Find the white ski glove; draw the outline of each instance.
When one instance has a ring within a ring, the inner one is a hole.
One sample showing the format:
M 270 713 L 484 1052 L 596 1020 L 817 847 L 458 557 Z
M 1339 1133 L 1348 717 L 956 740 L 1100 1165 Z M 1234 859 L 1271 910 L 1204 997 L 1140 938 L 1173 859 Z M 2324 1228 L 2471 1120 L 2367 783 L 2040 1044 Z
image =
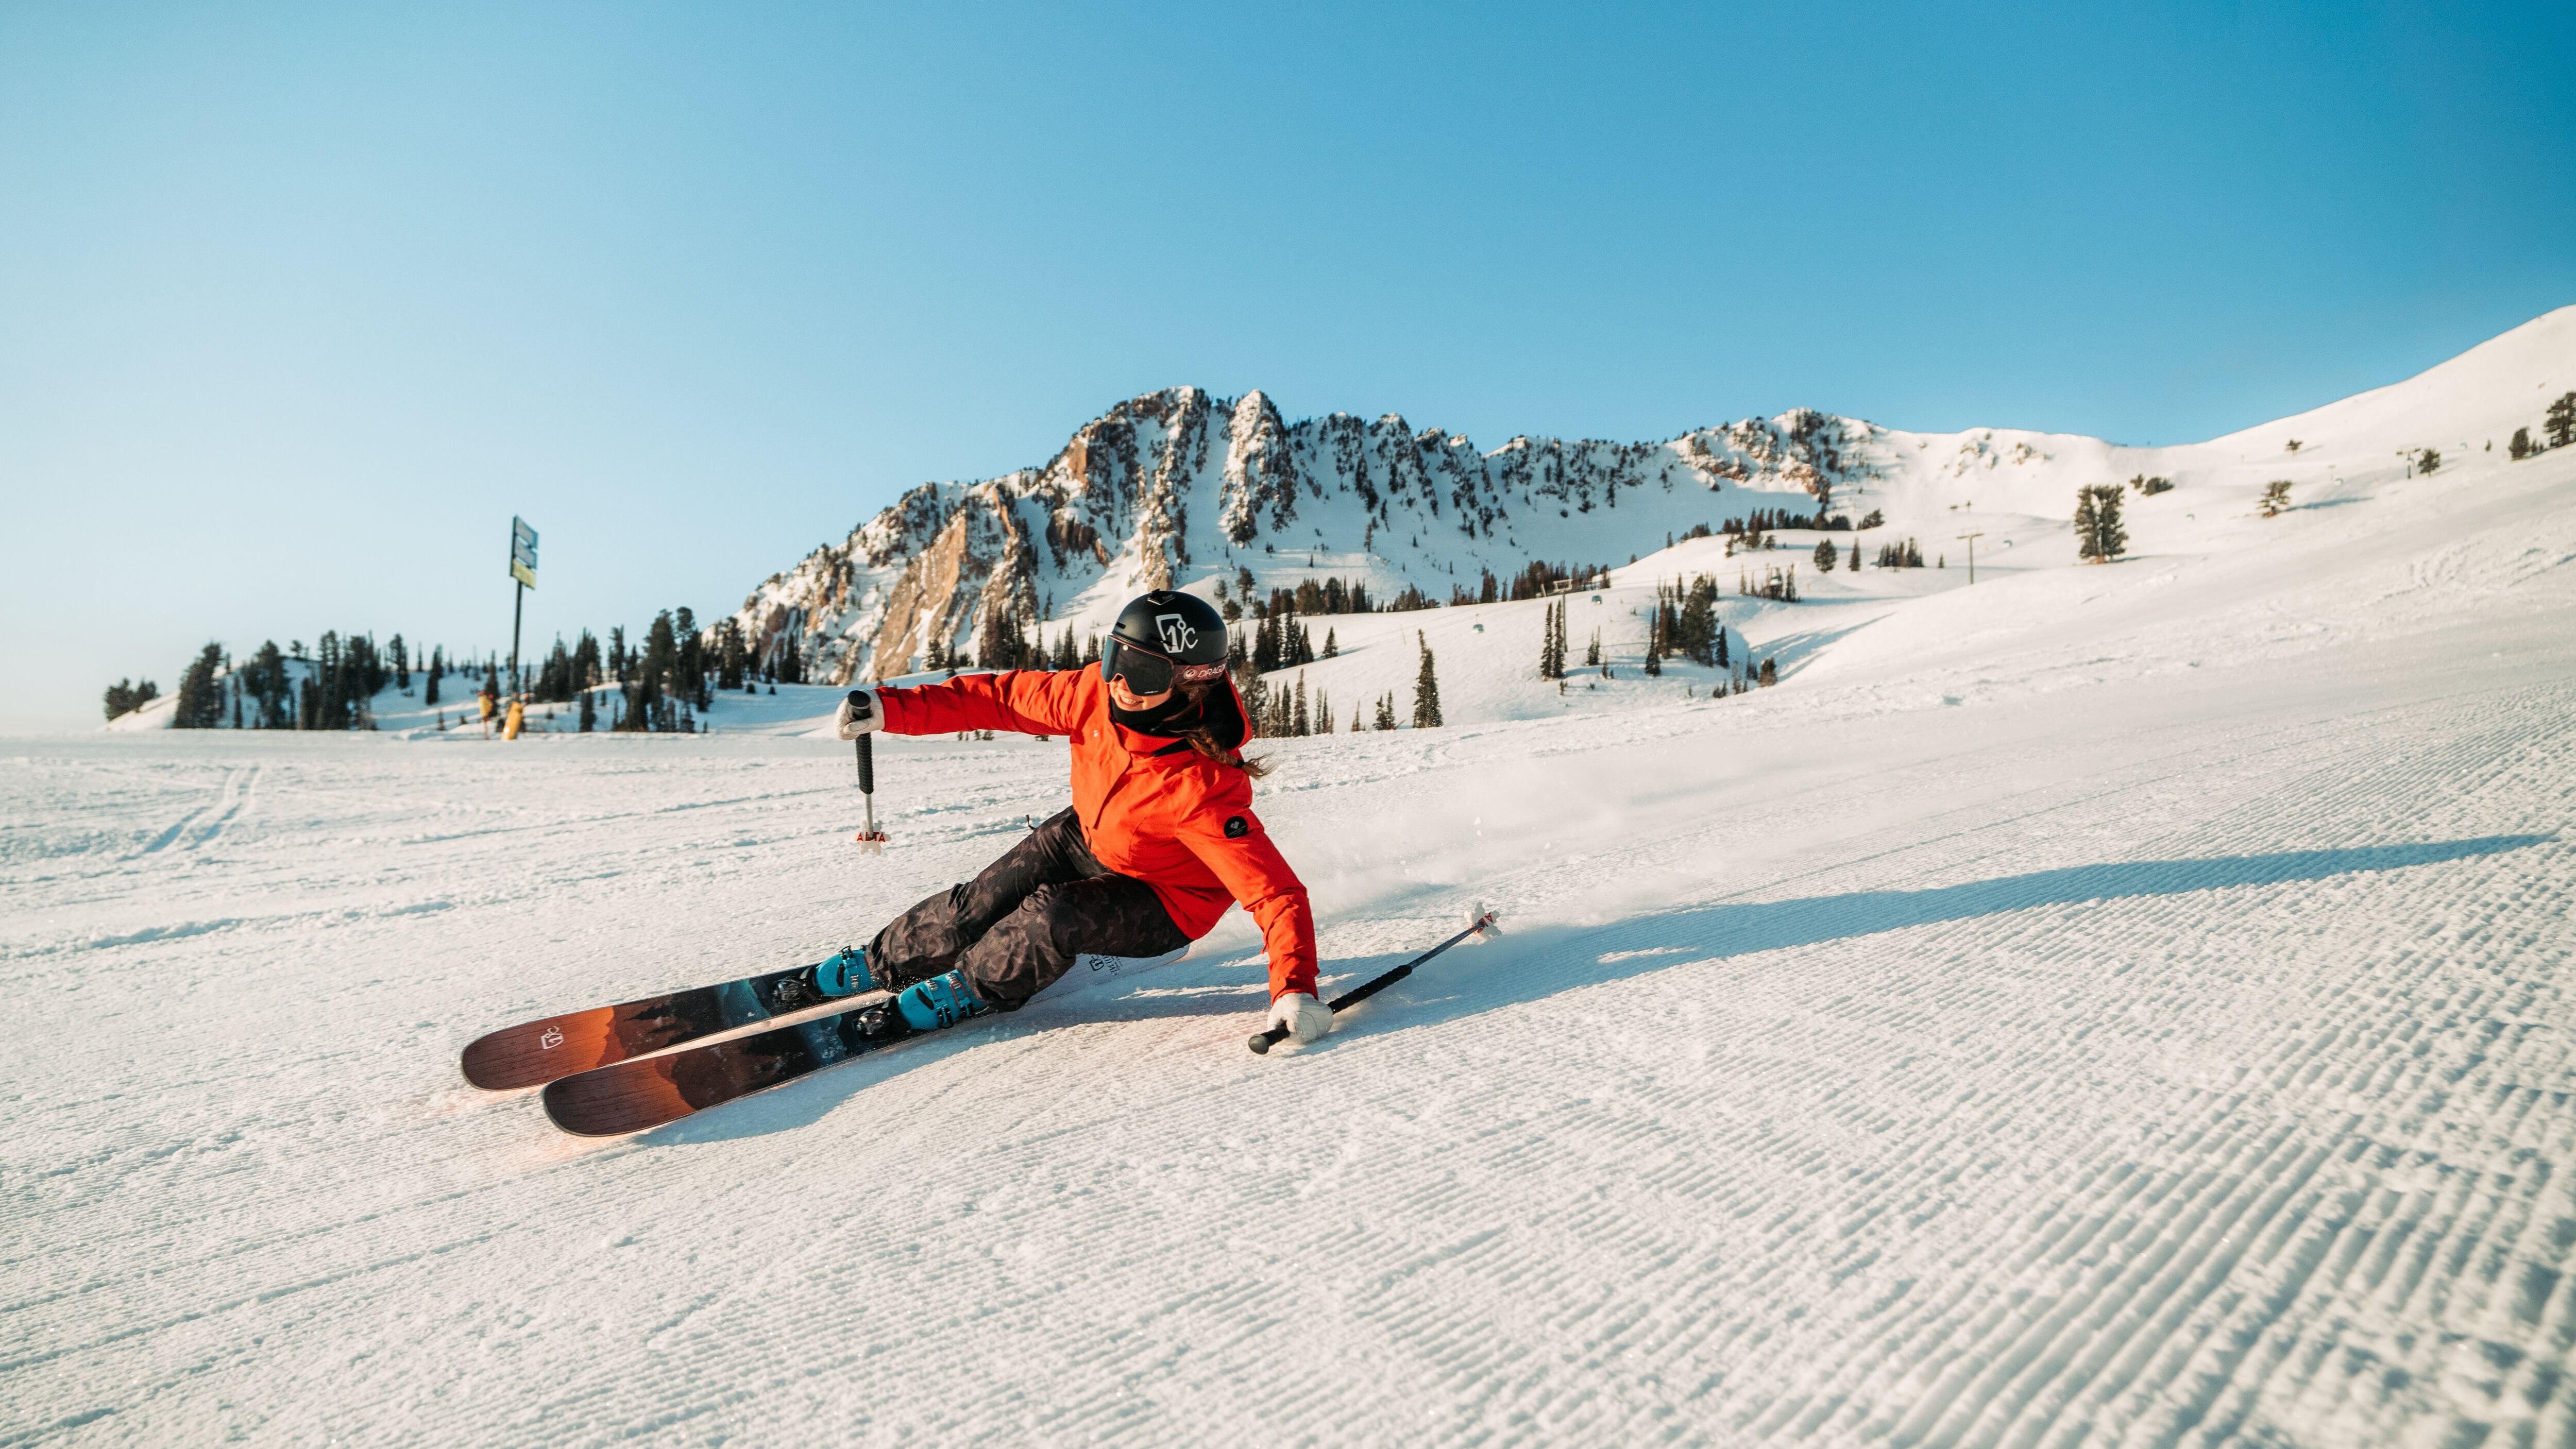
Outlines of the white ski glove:
M 1316 1040 L 1331 1031 L 1334 1019 L 1333 1012 L 1313 995 L 1301 992 L 1290 992 L 1280 996 L 1271 1003 L 1267 1024 L 1268 1028 L 1285 1028 L 1291 1040 L 1301 1044 Z
M 877 731 L 883 723 L 883 714 L 876 697 L 866 690 L 851 690 L 836 711 L 836 732 L 842 740 L 855 740 L 866 734 Z

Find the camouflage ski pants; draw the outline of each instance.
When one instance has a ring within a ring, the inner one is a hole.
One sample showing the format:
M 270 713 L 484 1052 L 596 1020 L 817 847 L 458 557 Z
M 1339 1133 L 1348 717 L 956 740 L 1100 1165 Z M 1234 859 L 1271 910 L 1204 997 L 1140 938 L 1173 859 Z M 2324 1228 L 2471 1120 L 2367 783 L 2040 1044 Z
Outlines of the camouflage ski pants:
M 955 968 L 962 971 L 978 998 L 994 1008 L 1013 1011 L 1068 971 L 1082 952 L 1121 956 L 1159 956 L 1189 943 L 1148 885 L 1110 871 L 1094 857 L 1070 807 L 1042 823 L 974 879 L 927 898 L 884 927 L 868 948 L 869 968 L 879 987 L 896 990 Z

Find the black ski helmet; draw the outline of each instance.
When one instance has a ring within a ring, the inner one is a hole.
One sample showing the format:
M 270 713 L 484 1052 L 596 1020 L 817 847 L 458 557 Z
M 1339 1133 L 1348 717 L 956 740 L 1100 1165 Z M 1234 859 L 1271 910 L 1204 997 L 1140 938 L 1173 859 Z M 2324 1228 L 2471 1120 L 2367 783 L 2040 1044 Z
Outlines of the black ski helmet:
M 1128 647 L 1170 662 L 1178 682 L 1195 683 L 1216 680 L 1225 674 L 1227 657 L 1226 624 L 1216 609 L 1203 599 L 1185 592 L 1156 590 L 1137 597 L 1122 610 L 1104 646 L 1102 668 L 1104 680 L 1117 674 L 1115 652 Z

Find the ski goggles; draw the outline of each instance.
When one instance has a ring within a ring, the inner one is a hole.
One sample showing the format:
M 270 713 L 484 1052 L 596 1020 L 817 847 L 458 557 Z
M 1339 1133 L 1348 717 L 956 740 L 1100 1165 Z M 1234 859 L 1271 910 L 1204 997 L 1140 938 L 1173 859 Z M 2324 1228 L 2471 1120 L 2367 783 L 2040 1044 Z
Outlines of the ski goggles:
M 1131 691 L 1140 696 L 1158 695 L 1172 689 L 1176 683 L 1197 683 L 1215 680 L 1223 676 L 1226 667 L 1221 663 L 1197 665 L 1175 663 L 1168 659 L 1113 637 L 1103 643 L 1101 669 L 1104 681 L 1124 679 Z

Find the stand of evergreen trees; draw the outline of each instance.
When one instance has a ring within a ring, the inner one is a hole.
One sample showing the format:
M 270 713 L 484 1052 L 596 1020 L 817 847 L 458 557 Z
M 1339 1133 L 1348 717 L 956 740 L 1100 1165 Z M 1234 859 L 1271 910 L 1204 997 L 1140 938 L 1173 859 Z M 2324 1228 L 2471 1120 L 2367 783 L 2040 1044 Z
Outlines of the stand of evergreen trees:
M 1255 680 L 1243 697 L 1256 734 L 1265 738 L 1288 738 L 1335 732 L 1331 703 L 1327 691 L 1315 690 L 1310 701 L 1307 685 L 1301 670 L 1293 684 Z
M 310 652 L 300 639 L 282 649 L 271 639 L 245 661 L 232 660 L 219 644 L 209 644 L 182 674 L 172 727 L 326 730 L 373 729 L 373 699 L 389 687 L 407 692 L 419 674 L 423 706 L 438 706 L 449 676 L 465 675 L 469 698 L 477 683 L 498 695 L 506 690 L 498 657 L 463 665 L 439 649 L 419 660 L 399 633 L 380 647 L 371 633 L 325 631 Z M 611 628 L 607 648 L 586 628 L 570 646 L 560 638 L 524 675 L 527 698 L 537 704 L 579 702 L 582 730 L 596 729 L 601 705 L 593 694 L 607 689 L 613 729 L 693 732 L 716 687 L 745 688 L 756 674 L 738 625 L 726 620 L 712 649 L 701 637 L 689 608 L 658 614 L 640 651 L 627 649 L 624 628 Z M 156 685 L 121 680 L 106 691 L 103 703 L 111 720 L 158 697 Z M 796 683 L 802 675 L 791 638 L 770 674 Z
M 103 702 L 106 719 L 112 721 L 159 698 L 158 686 L 148 678 L 137 685 L 130 679 L 122 679 L 105 690 Z
M 2542 425 L 2543 440 L 2535 444 L 2527 427 L 2517 428 L 2509 444 L 2509 458 L 2517 462 L 2556 448 L 2564 448 L 2576 442 L 2576 390 L 2561 395 L 2546 408 Z
M 1717 530 L 1718 534 L 1744 540 L 1739 546 L 1762 547 L 1765 535 L 1781 530 L 1854 531 L 1853 520 L 1846 514 L 1826 515 L 1821 509 L 1814 515 L 1793 514 L 1785 508 L 1755 508 L 1742 519 L 1728 519 Z M 1875 511 L 1859 525 L 1863 528 L 1877 526 L 1879 516 Z M 1701 532 L 1695 532 L 1685 537 L 1710 536 Z
M 1657 585 L 1656 615 L 1650 633 L 1653 646 L 1649 652 L 1650 662 L 1658 656 L 1681 656 L 1703 666 L 1724 665 L 1724 631 L 1715 611 L 1719 590 L 1716 580 L 1702 573 L 1689 580 Z

